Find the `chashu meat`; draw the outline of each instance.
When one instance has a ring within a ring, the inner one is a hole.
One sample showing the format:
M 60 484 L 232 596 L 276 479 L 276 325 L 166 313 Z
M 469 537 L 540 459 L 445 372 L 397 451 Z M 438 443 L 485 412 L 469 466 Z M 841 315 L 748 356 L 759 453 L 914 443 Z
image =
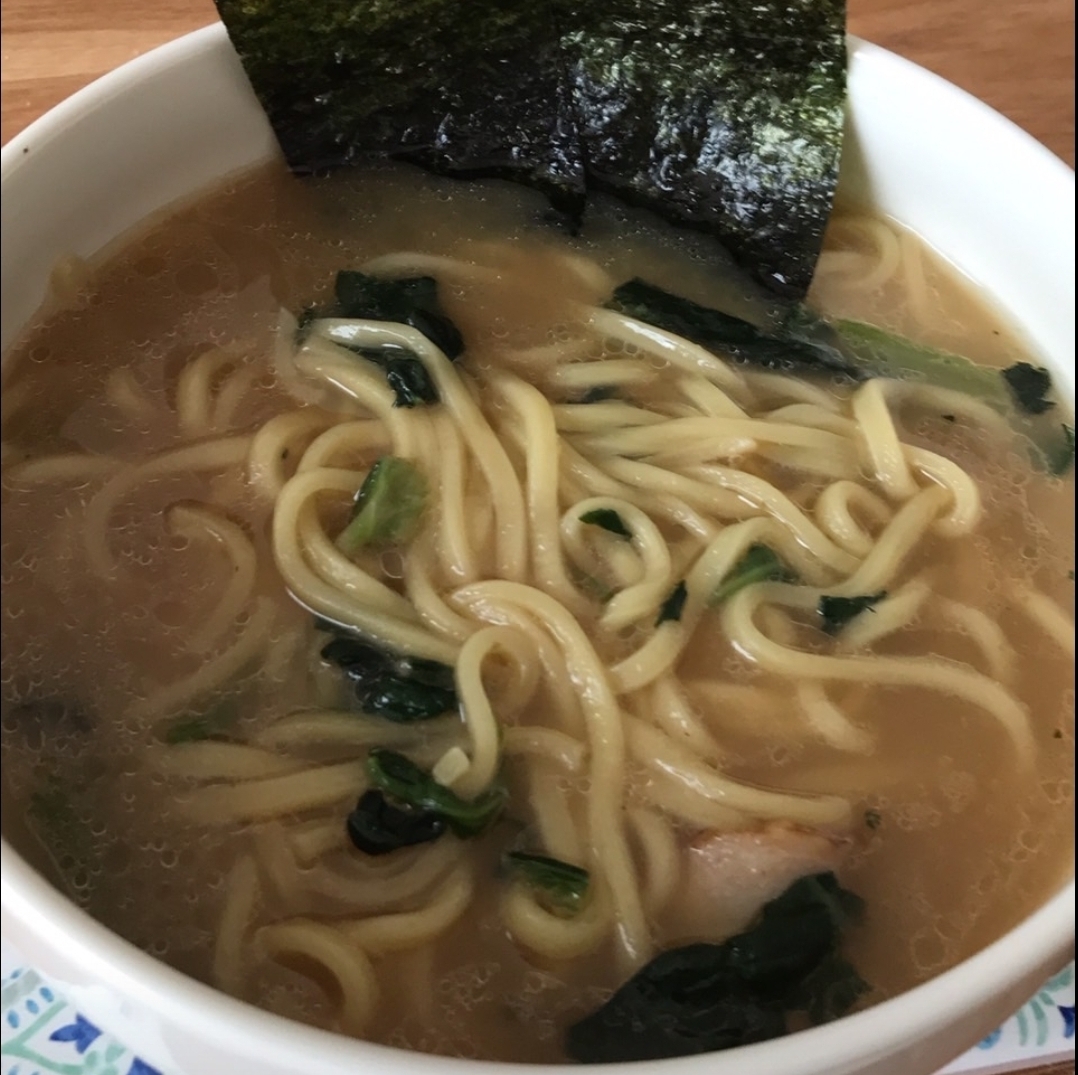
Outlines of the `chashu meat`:
M 718 941 L 746 930 L 764 904 L 779 896 L 795 881 L 804 876 L 837 870 L 850 850 L 850 840 L 776 821 L 755 831 L 705 832 L 694 838 L 684 851 L 682 883 L 669 908 L 673 941 Z

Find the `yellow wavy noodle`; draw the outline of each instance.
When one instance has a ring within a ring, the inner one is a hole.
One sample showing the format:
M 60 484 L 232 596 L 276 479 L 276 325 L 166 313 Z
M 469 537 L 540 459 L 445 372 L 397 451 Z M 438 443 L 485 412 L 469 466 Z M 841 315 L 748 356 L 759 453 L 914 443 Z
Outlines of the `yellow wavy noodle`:
M 379 990 L 374 969 L 369 959 L 360 948 L 349 942 L 341 929 L 312 920 L 300 918 L 261 928 L 256 935 L 256 942 L 269 958 L 281 961 L 298 960 L 315 964 L 324 975 L 334 982 L 339 1003 L 338 1021 L 341 1030 L 360 1036 L 368 1026 L 376 1008 Z
M 216 605 L 187 640 L 188 651 L 203 654 L 210 652 L 234 625 L 251 600 L 254 589 L 258 564 L 256 550 L 243 528 L 220 512 L 197 504 L 182 503 L 171 506 L 166 517 L 170 532 L 177 536 L 210 544 L 224 552 L 231 568 Z

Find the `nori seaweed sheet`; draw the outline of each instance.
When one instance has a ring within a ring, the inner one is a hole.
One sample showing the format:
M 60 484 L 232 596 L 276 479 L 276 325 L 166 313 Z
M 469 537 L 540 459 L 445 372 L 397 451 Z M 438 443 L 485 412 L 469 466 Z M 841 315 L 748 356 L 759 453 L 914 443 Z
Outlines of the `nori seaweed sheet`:
M 219 11 L 293 170 L 314 173 L 377 156 L 406 160 L 447 176 L 507 178 L 543 191 L 557 210 L 579 224 L 589 191 L 606 191 L 676 224 L 713 234 L 748 272 L 783 298 L 803 298 L 811 280 L 837 182 L 845 115 L 845 0 L 331 0 L 216 0 Z

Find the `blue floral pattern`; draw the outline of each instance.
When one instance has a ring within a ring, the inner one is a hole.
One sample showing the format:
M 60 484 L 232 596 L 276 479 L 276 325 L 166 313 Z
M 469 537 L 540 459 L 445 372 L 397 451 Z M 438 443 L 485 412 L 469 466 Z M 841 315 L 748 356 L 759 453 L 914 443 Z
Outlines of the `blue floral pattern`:
M 164 1075 L 73 1009 L 61 995 L 32 969 L 19 969 L 6 978 L 1 986 L 3 1019 L 0 1023 L 0 1055 L 3 1061 L 2 1075 Z
M 18 969 L 2 982 L 2 1018 L 0 1022 L 0 1055 L 4 1063 L 0 1075 L 167 1075 L 142 1059 L 78 1012 L 33 969 Z M 1075 1027 L 1074 990 L 1075 971 L 1073 963 L 1051 979 L 1008 1022 L 985 1037 L 974 1050 L 947 1067 L 942 1075 L 972 1075 L 988 1066 L 998 1071 L 1001 1060 L 1009 1065 L 1014 1058 L 1027 1065 L 1043 1059 L 1056 1059 L 1068 1048 L 1073 1056 Z
M 987 1035 L 974 1050 L 945 1069 L 945 1075 L 965 1075 L 989 1065 L 994 1070 L 1009 1069 L 1013 1066 L 1028 1067 L 1042 1057 L 1047 1061 L 1074 1055 L 1074 990 L 1075 972 L 1073 963 L 1047 981 L 1041 989 L 1007 1022 Z

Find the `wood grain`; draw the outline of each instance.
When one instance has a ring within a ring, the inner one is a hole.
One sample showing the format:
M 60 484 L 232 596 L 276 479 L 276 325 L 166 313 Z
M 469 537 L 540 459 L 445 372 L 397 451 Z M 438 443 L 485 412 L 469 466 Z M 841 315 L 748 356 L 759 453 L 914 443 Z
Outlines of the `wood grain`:
M 849 30 L 924 66 L 987 102 L 1033 135 L 1072 167 L 1074 162 L 1074 0 L 849 0 Z M 0 138 L 5 143 L 41 114 L 100 75 L 144 52 L 217 19 L 212 0 L 5 0 L 0 10 Z M 1043 1069 L 1037 1075 L 1075 1075 L 1074 1063 Z
M 917 62 L 976 95 L 1023 127 L 1074 167 L 1074 0 L 849 0 L 849 30 Z M 212 0 L 4 0 L 0 13 L 3 66 L 0 72 L 0 135 L 4 143 L 44 111 L 96 77 L 130 58 L 184 33 L 214 21 L 216 15 Z

